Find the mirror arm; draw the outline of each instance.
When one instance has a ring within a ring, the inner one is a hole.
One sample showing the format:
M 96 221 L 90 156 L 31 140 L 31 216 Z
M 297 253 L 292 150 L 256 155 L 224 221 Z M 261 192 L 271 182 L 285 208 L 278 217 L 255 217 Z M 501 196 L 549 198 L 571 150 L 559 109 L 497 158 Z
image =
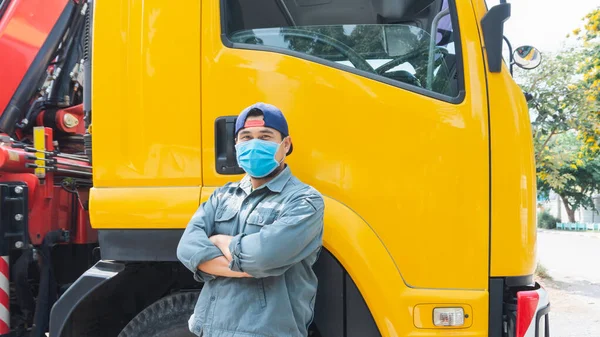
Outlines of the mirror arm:
M 507 3 L 502 3 L 491 8 L 485 15 L 481 21 L 486 55 L 487 53 L 488 68 L 490 72 L 500 72 L 502 68 L 502 51 L 504 23 L 510 16 L 511 12 L 511 4 Z
M 511 77 L 513 74 L 514 58 L 513 54 L 513 50 L 512 46 L 510 42 L 506 36 L 502 37 L 507 44 L 509 49 L 509 66 Z

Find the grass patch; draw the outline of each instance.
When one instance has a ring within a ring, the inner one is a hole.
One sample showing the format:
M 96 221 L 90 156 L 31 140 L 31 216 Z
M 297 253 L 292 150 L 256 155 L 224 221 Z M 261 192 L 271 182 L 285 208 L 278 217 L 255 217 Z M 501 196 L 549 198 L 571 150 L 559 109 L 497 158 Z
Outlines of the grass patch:
M 535 272 L 536 276 L 540 278 L 545 279 L 551 280 L 552 278 L 549 274 L 547 269 L 542 264 L 538 262 Z
M 560 220 L 551 215 L 549 212 L 544 210 L 544 211 L 539 212 L 537 218 L 538 222 L 538 226 L 539 228 L 548 229 L 556 229 L 556 224 L 561 221 Z

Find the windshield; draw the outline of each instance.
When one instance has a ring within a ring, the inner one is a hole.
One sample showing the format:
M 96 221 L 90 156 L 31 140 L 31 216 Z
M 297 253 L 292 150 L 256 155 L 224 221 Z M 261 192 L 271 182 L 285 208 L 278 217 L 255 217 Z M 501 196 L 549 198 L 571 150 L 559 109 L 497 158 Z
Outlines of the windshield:
M 359 8 L 346 8 L 341 12 L 340 4 L 321 3 L 322 11 L 317 11 L 313 6 L 315 0 L 309 3 L 305 0 L 298 2 L 283 0 L 283 6 L 276 6 L 272 1 L 258 0 L 253 5 L 235 0 L 228 0 L 226 9 L 225 29 L 228 38 L 232 43 L 258 45 L 268 47 L 273 51 L 291 51 L 296 56 L 308 55 L 312 61 L 326 60 L 334 63 L 343 68 L 356 69 L 371 74 L 370 78 L 385 78 L 387 83 L 393 84 L 400 82 L 453 97 L 458 95 L 456 59 L 454 41 L 456 37 L 454 33 L 447 0 L 437 2 L 439 9 L 426 15 L 416 16 L 411 20 L 406 16 L 407 22 L 381 23 L 376 21 L 386 21 L 372 18 L 373 12 Z M 386 7 L 378 10 L 390 16 L 403 16 Z M 365 4 L 373 3 L 362 0 L 356 3 Z M 353 21 L 364 21 L 364 23 L 350 23 Z M 407 6 L 403 12 L 409 11 Z

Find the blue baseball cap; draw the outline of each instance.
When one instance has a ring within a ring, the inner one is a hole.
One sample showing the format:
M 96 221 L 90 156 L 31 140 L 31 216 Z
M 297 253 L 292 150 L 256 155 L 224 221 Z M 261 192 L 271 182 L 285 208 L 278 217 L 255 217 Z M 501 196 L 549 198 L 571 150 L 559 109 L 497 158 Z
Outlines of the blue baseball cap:
M 280 132 L 283 137 L 289 136 L 288 124 L 281 110 L 273 105 L 261 102 L 258 102 L 244 109 L 239 115 L 236 120 L 235 131 L 236 138 L 240 130 L 246 127 L 261 126 L 272 128 Z M 246 123 L 246 119 L 251 111 L 256 111 L 262 113 L 263 117 L 263 121 L 259 121 Z M 291 154 L 294 145 L 291 145 L 287 155 Z

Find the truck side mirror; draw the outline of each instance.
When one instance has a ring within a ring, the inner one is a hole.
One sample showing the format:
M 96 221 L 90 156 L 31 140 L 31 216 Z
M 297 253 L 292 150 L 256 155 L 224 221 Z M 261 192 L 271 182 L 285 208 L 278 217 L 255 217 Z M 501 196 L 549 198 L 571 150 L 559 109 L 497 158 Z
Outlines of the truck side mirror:
M 513 56 L 514 63 L 518 66 L 523 69 L 529 70 L 533 69 L 537 67 L 541 64 L 542 60 L 542 55 L 540 51 L 534 47 L 528 45 L 519 47 L 514 51 Z

